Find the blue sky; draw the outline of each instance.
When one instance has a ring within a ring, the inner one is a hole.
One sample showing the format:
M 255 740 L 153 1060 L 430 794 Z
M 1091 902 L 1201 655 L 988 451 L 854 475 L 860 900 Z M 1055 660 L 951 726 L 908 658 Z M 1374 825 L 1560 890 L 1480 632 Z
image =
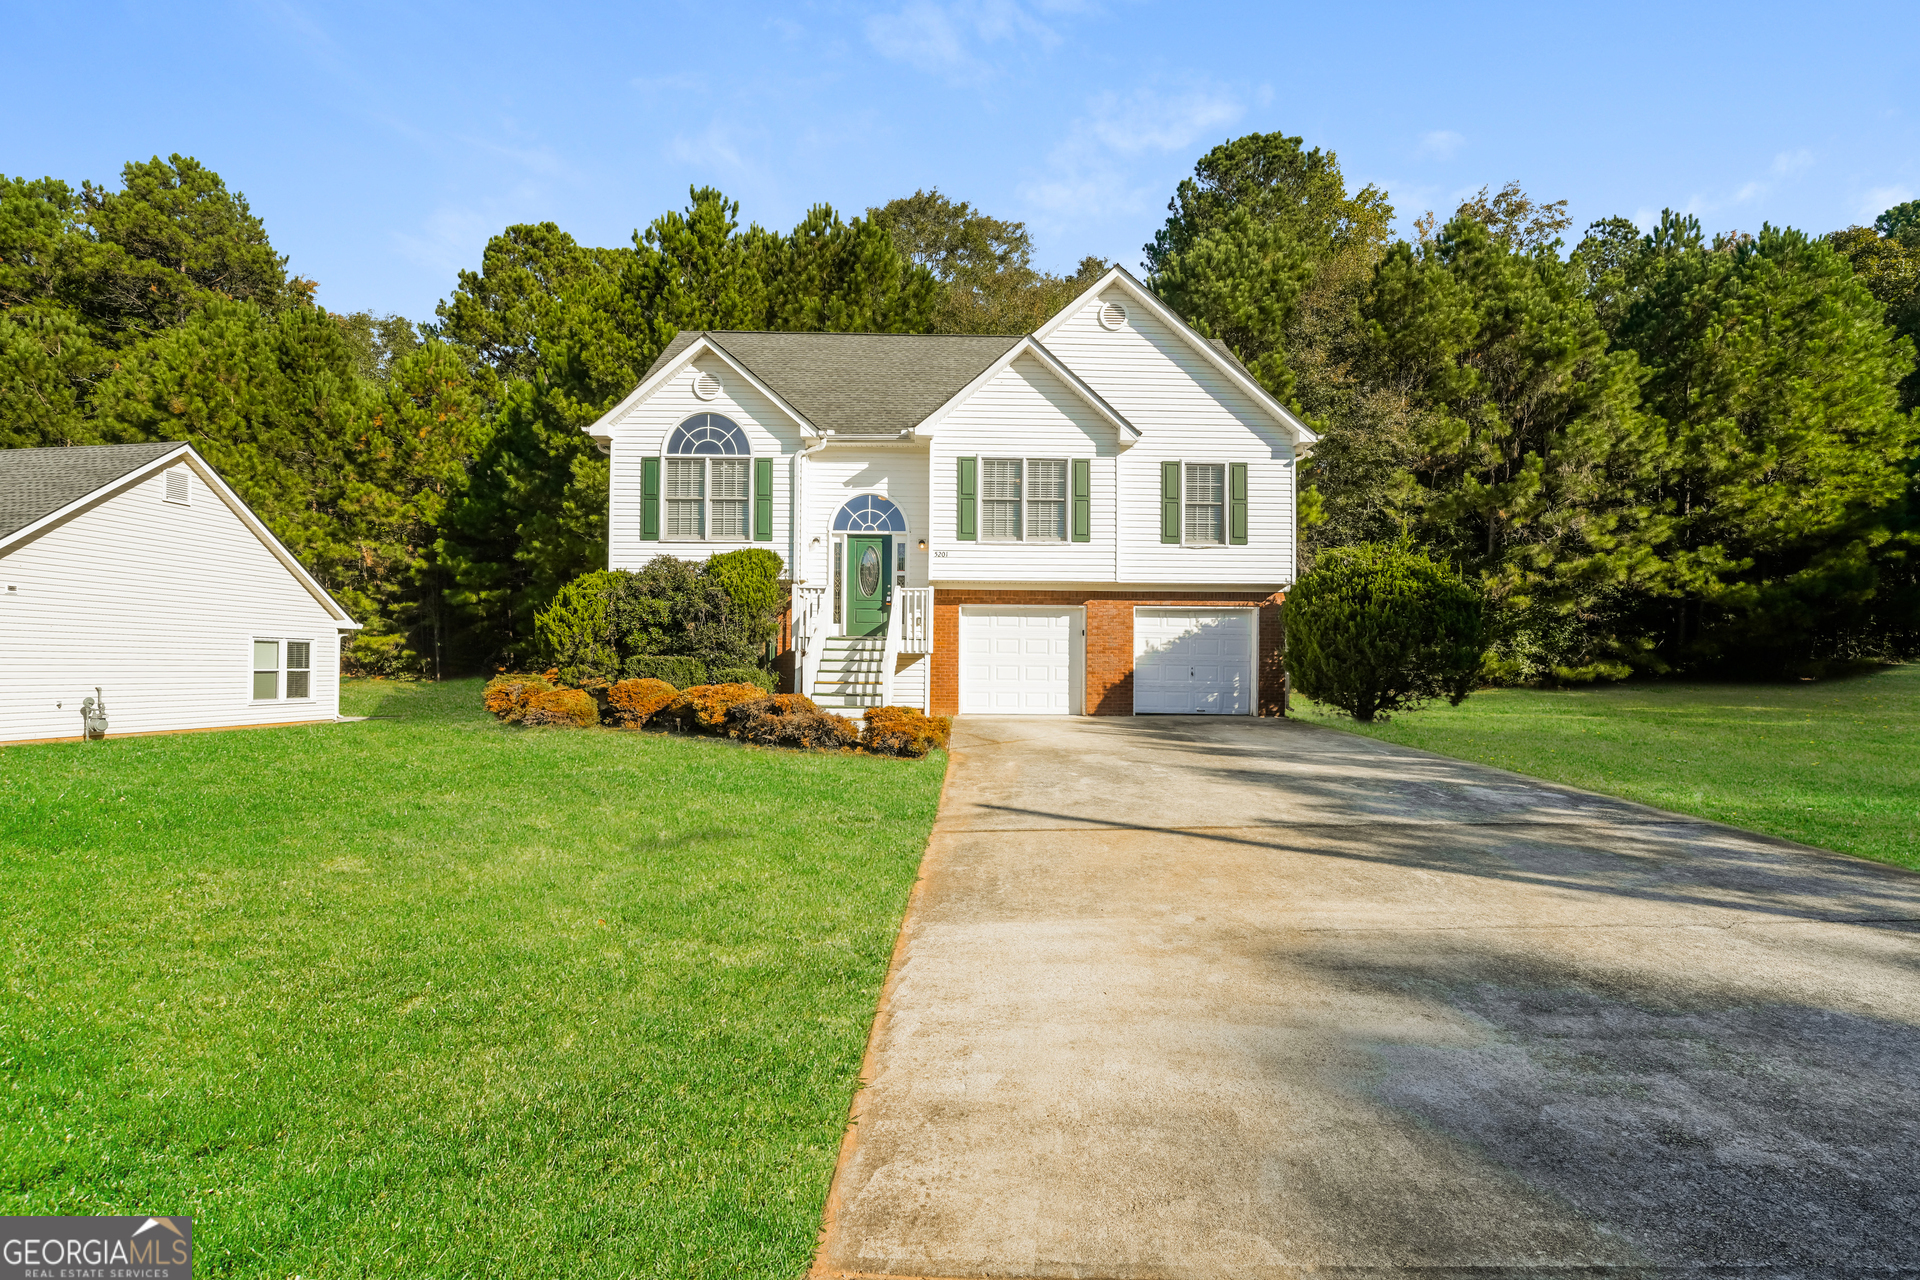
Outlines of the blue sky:
M 1040 265 L 1067 269 L 1089 252 L 1135 266 L 1175 184 L 1210 145 L 1249 131 L 1282 130 L 1337 152 L 1350 183 L 1385 186 L 1406 229 L 1415 215 L 1513 178 L 1540 199 L 1568 198 L 1576 227 L 1617 212 L 1644 221 L 1668 205 L 1697 213 L 1710 230 L 1757 229 L 1763 220 L 1826 232 L 1920 195 L 1920 16 L 1911 4 L 1854 3 L 1843 10 L 1761 5 L 1201 5 L 1122 0 L 886 0 L 882 3 L 601 5 L 299 3 L 36 5 L 6 3 L 10 83 L 0 173 L 113 181 L 128 158 L 193 154 L 247 195 L 294 270 L 319 280 L 325 305 L 427 317 L 492 234 L 511 222 L 553 220 L 586 243 L 620 244 L 697 184 L 714 184 L 742 203 L 742 218 L 785 230 L 821 200 L 850 213 L 929 185 L 1033 228 Z

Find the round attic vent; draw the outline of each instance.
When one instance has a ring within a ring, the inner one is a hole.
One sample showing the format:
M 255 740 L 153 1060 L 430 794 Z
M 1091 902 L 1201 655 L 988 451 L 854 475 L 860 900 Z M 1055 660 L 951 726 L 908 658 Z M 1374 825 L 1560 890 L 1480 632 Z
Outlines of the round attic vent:
M 716 398 L 721 390 L 721 383 L 717 376 L 709 372 L 696 370 L 693 377 L 692 386 L 695 395 L 706 402 Z
M 1098 314 L 1100 323 L 1109 330 L 1116 331 L 1126 325 L 1127 313 L 1123 305 L 1117 302 L 1108 302 L 1100 307 Z

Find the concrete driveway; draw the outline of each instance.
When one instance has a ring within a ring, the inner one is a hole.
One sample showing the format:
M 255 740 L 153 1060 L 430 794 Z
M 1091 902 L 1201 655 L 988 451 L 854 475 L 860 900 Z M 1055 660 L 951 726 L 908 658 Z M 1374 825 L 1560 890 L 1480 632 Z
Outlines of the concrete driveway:
M 1920 1272 L 1920 876 L 1297 722 L 1179 719 L 961 720 L 942 809 L 883 1003 L 815 1270 L 818 1276 L 1193 1278 L 1342 1274 L 1451 1276 L 1731 1274 L 1845 1276 Z

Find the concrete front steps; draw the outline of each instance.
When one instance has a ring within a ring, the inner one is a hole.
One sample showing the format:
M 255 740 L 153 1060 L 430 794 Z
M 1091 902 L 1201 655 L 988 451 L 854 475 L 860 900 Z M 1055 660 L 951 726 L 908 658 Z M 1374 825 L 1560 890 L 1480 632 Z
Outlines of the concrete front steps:
M 826 638 L 812 699 L 821 708 L 846 713 L 883 705 L 882 669 L 885 653 L 884 636 L 858 637 L 835 636 Z

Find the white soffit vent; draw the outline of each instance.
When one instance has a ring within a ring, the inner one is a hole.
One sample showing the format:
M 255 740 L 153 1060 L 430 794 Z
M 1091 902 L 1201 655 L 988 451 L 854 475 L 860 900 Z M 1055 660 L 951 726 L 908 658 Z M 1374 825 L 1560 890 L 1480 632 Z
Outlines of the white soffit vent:
M 721 382 L 714 373 L 695 369 L 692 380 L 692 387 L 695 395 L 705 401 L 714 400 L 721 392 Z
M 1127 311 L 1121 303 L 1110 301 L 1100 307 L 1098 313 L 1099 322 L 1108 330 L 1119 331 L 1127 322 Z
M 189 480 L 185 468 L 174 468 L 165 472 L 165 486 L 164 501 L 185 505 L 189 503 Z

